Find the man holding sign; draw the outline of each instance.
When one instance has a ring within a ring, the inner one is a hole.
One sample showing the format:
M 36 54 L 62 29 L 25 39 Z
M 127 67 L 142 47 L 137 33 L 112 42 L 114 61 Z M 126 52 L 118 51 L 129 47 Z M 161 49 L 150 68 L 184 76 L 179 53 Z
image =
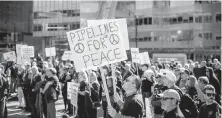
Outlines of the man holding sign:
M 118 94 L 115 94 L 114 97 L 115 102 L 119 105 L 121 109 L 121 113 L 117 113 L 116 111 L 112 106 L 108 106 L 108 112 L 111 117 L 116 118 L 142 118 L 143 116 L 143 111 L 144 107 L 143 103 L 142 96 L 139 95 L 138 92 L 140 88 L 141 84 L 139 76 L 133 75 L 129 77 L 124 81 L 123 88 L 125 90 L 126 94 L 125 102 L 122 101 Z

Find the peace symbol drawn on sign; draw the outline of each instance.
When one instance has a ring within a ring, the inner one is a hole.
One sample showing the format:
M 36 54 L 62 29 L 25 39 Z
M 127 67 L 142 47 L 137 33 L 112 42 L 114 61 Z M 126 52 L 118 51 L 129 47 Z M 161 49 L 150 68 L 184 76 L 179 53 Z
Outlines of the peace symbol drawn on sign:
M 78 53 L 82 53 L 83 52 L 85 47 L 84 46 L 82 43 L 77 43 L 74 48 L 75 52 Z
M 115 45 L 119 43 L 120 39 L 119 38 L 116 34 L 111 34 L 110 38 L 109 39 L 111 44 Z

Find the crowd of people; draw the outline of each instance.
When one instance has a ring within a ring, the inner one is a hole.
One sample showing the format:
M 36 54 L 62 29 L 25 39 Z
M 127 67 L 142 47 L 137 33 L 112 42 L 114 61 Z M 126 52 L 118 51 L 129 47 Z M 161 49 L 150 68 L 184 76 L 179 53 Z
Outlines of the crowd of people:
M 103 118 L 149 118 L 153 117 L 176 118 L 221 118 L 221 63 L 215 58 L 212 63 L 212 60 L 202 61 L 201 63 L 190 60 L 187 63 L 183 64 L 173 61 L 163 63 L 157 60 L 158 61 L 142 65 L 133 63 L 130 61 L 124 61 L 110 65 L 103 66 L 102 69 L 91 69 L 79 72 L 76 72 L 75 67 L 73 62 L 69 60 L 65 62 L 60 62 L 56 60 L 43 61 L 40 63 L 35 61 L 29 62 L 19 65 L 12 61 L 5 64 L 0 64 L 0 118 L 7 118 L 7 111 L 6 102 L 11 93 L 17 92 L 19 108 L 31 113 L 28 117 L 37 118 L 56 118 L 56 111 L 55 102 L 62 96 L 64 104 L 64 118 L 74 114 L 79 118 L 97 118 L 97 113 L 99 108 L 103 108 Z M 68 82 L 79 83 L 78 100 L 78 106 L 76 109 L 71 103 L 71 101 L 68 95 Z M 106 99 L 104 91 L 104 86 L 101 74 L 104 74 L 109 92 L 110 102 Z M 146 104 L 148 99 L 150 104 Z M 148 106 L 150 111 L 146 111 Z M 147 112 L 152 113 L 147 116 Z M 115 84 L 116 90 L 113 89 Z

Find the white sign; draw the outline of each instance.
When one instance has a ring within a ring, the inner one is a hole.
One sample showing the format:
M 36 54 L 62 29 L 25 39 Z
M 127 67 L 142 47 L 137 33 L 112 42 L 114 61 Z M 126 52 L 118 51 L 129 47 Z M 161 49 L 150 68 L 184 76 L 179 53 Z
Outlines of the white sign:
M 145 104 L 146 108 L 145 107 L 146 111 L 146 116 L 149 116 L 149 118 L 154 118 L 154 115 L 152 111 L 151 112 L 151 108 L 152 106 L 149 98 L 145 98 L 145 102 L 146 106 Z
M 87 20 L 88 27 L 89 26 L 93 26 L 98 25 L 112 21 L 112 22 L 116 21 L 119 25 L 121 34 L 122 34 L 123 39 L 124 43 L 123 41 L 125 49 L 125 50 L 129 50 L 129 39 L 128 34 L 127 21 L 124 17 L 123 19 L 110 19 L 96 20 Z
M 131 52 L 132 62 L 139 63 L 140 63 L 139 49 L 137 48 L 131 48 Z
M 31 57 L 30 52 L 27 47 L 29 46 L 26 45 L 22 45 L 21 48 L 21 63 L 30 62 L 30 55 Z
M 52 48 L 45 48 L 45 52 L 47 58 L 48 57 L 56 56 L 56 52 L 55 47 L 50 47 Z
M 17 60 L 17 64 L 21 64 L 22 60 L 21 59 L 21 49 L 22 45 L 20 44 L 16 44 L 16 50 Z
M 27 46 L 27 50 L 28 52 L 27 53 L 31 56 L 29 57 L 34 57 L 34 46 Z
M 78 72 L 82 70 L 83 69 L 88 69 L 105 65 L 121 61 L 128 59 L 127 58 L 126 52 L 123 45 L 123 39 L 121 33 L 120 28 L 117 22 L 115 21 L 111 21 L 104 24 L 101 24 L 96 26 L 88 27 L 72 31 L 67 32 L 67 35 L 70 48 L 73 54 L 76 58 L 73 59 L 75 63 L 75 67 L 77 71 Z
M 67 82 L 67 99 L 70 99 L 71 101 L 71 96 L 72 86 L 74 86 L 74 83 L 72 82 Z
M 12 51 L 4 53 L 3 52 L 4 60 L 9 61 L 16 61 L 16 58 L 15 51 Z
M 73 60 L 74 57 L 73 56 L 71 51 L 64 51 L 62 58 L 63 61 L 69 60 Z
M 144 52 L 139 54 L 140 58 L 140 64 L 150 64 L 150 60 L 148 52 Z
M 77 105 L 78 101 L 78 91 L 79 87 L 78 89 L 78 84 L 73 82 L 71 83 L 74 83 L 71 88 L 71 104 L 77 108 L 78 107 L 78 103 Z

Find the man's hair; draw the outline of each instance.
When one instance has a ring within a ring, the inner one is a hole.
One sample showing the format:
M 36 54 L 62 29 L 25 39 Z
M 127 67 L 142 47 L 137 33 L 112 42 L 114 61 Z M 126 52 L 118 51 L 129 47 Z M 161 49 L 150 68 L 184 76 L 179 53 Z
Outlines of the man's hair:
M 204 93 L 206 93 L 206 90 L 211 90 L 215 92 L 215 90 L 214 86 L 210 85 L 206 85 L 203 90 Z
M 200 76 L 198 80 L 201 82 L 205 84 L 209 84 L 209 78 L 208 80 L 207 76 L 201 76 L 201 78 Z
M 129 76 L 133 78 L 132 82 L 134 82 L 136 86 L 136 89 L 139 90 L 141 86 L 141 81 L 139 77 L 139 76 L 132 74 L 134 75 Z

